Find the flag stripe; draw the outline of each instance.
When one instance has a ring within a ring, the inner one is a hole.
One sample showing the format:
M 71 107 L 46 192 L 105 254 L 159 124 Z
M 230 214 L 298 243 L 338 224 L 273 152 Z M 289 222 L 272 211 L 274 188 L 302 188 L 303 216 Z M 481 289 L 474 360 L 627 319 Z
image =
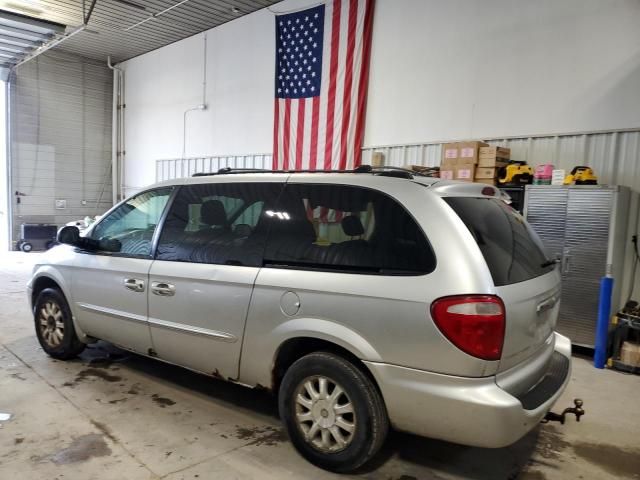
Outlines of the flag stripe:
M 309 169 L 314 170 L 317 168 L 318 140 L 319 129 L 319 125 L 320 97 L 317 96 L 312 98 L 312 112 L 311 135 L 310 151 L 309 164 Z
M 274 150 L 272 162 L 272 169 L 278 169 L 278 150 L 279 142 L 278 140 L 280 128 L 279 107 L 279 102 L 280 102 L 278 98 L 276 98 L 274 104 L 274 141 L 273 139 Z
M 331 168 L 335 169 L 339 169 L 341 138 L 342 121 L 343 115 L 343 101 L 345 82 L 347 51 L 347 41 L 350 4 L 350 0 L 342 0 L 341 6 L 340 23 L 340 36 L 338 48 L 338 67 L 335 98 L 334 117 L 334 122 L 331 157 L 332 155 L 332 163 Z
M 367 0 L 358 0 L 358 6 L 355 38 L 356 38 L 354 49 L 354 72 L 352 77 L 353 81 L 350 112 L 350 120 L 347 133 L 346 152 L 347 159 L 346 168 L 351 169 L 356 167 L 355 159 L 353 155 L 355 143 L 357 121 L 358 119 L 358 101 L 360 97 L 360 89 L 359 80 L 362 69 L 363 35 Z
M 290 139 L 290 123 L 291 103 L 292 99 L 286 98 L 285 103 L 284 119 L 283 128 L 284 133 L 283 142 L 283 163 L 282 168 L 287 169 L 289 168 L 289 161 Z
M 291 104 L 290 111 L 290 128 L 289 151 L 289 158 L 288 162 L 287 169 L 295 169 L 296 155 L 297 149 L 298 127 L 298 104 L 300 100 L 295 98 L 290 100 Z
M 362 63 L 361 72 L 359 76 L 358 96 L 357 100 L 358 104 L 358 113 L 355 128 L 355 141 L 353 151 L 353 157 L 354 167 L 361 165 L 362 155 L 361 149 L 364 135 L 364 123 L 366 112 L 367 90 L 369 71 L 369 65 L 371 49 L 371 39 L 374 9 L 374 4 L 372 0 L 366 1 L 364 17 L 364 28 L 362 42 Z
M 334 0 L 333 4 L 332 25 L 331 46 L 330 48 L 329 87 L 327 103 L 327 120 L 324 165 L 324 169 L 331 169 L 332 165 L 332 156 L 334 133 L 334 121 L 338 60 L 338 53 L 340 34 L 341 0 Z
M 297 124 L 296 148 L 295 155 L 295 166 L 296 170 L 302 170 L 302 155 L 304 140 L 305 107 L 306 103 L 306 99 L 298 99 Z
M 351 100 L 352 96 L 354 56 L 357 13 L 358 0 L 349 0 L 349 7 L 348 30 L 346 46 L 347 53 L 346 62 L 346 69 L 344 82 L 342 127 L 340 134 L 340 154 L 339 169 L 344 170 L 347 166 L 347 137 L 351 120 Z
M 320 96 L 320 106 L 318 126 L 318 143 L 316 164 L 316 168 L 320 169 L 324 169 L 324 162 L 326 139 L 328 106 L 327 97 L 327 93 L 329 88 L 330 50 L 333 27 L 332 22 L 328 20 L 333 19 L 333 12 L 334 6 L 332 1 L 327 1 L 325 8 L 325 20 L 324 25 L 323 48 L 322 73 Z

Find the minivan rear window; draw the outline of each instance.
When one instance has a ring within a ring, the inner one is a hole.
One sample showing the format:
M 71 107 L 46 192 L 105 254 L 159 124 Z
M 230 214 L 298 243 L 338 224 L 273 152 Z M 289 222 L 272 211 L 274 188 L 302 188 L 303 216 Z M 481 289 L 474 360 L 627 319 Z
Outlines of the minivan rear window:
M 526 281 L 552 271 L 555 267 L 555 262 L 549 260 L 538 237 L 521 215 L 501 200 L 493 198 L 455 197 L 444 197 L 445 202 L 454 210 L 470 231 L 478 245 L 490 270 L 495 286 L 502 286 Z

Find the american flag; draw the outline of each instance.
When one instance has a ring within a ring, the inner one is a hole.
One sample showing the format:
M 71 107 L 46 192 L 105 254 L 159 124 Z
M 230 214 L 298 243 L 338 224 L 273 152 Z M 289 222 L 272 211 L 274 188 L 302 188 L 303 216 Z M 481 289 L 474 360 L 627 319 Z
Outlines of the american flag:
M 360 165 L 363 137 L 374 0 L 328 0 L 324 4 L 300 11 L 276 15 L 276 62 L 273 164 L 273 169 L 350 169 Z

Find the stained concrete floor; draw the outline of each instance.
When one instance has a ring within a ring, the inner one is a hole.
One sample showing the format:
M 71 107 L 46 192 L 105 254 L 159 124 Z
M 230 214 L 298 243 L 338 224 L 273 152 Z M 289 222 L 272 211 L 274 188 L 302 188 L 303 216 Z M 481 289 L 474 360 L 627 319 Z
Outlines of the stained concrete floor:
M 38 254 L 11 253 L 0 256 L 0 412 L 12 415 L 7 421 L 0 416 L 0 478 L 63 480 L 114 479 L 315 479 L 340 478 L 311 466 L 296 454 L 279 424 L 275 399 L 267 394 L 226 383 L 123 351 L 104 342 L 91 346 L 76 360 L 61 363 L 46 356 L 37 343 L 26 301 L 25 284 Z M 565 426 L 543 424 L 516 444 L 499 450 L 472 448 L 393 432 L 375 462 L 353 478 L 390 480 L 505 479 L 553 480 L 558 479 L 640 479 L 640 377 L 592 368 L 588 359 L 576 357 L 571 385 L 557 406 L 567 407 L 575 396 L 584 398 L 587 413 L 579 424 L 570 418 Z

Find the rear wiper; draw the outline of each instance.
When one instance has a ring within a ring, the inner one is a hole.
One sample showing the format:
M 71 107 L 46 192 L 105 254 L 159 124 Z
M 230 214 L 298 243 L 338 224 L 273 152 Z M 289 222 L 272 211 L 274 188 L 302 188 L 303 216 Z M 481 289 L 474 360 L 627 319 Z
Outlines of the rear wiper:
M 551 259 L 546 261 L 541 264 L 541 268 L 545 268 L 549 266 L 554 265 L 558 263 L 558 260 L 551 260 Z

